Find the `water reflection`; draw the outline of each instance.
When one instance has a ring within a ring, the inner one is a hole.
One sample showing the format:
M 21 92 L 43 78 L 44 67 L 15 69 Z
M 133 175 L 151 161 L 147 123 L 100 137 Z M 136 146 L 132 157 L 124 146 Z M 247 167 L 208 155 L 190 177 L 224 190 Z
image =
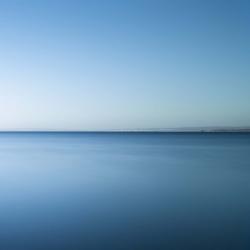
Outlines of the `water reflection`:
M 250 201 L 247 196 L 250 190 L 250 172 L 249 168 L 250 156 L 250 134 L 164 134 L 160 133 L 150 134 L 133 134 L 63 133 L 32 133 L 14 134 L 2 133 L 0 139 L 0 249 L 99 249 L 177 249 L 249 249 Z

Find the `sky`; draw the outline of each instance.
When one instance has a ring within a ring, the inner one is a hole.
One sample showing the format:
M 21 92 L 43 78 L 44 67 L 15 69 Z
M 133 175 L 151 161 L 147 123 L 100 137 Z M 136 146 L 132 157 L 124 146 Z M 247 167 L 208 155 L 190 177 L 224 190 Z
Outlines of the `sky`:
M 89 0 L 0 0 L 0 130 L 99 130 L 122 129 L 149 129 L 210 126 L 250 126 L 250 2 L 246 0 Z

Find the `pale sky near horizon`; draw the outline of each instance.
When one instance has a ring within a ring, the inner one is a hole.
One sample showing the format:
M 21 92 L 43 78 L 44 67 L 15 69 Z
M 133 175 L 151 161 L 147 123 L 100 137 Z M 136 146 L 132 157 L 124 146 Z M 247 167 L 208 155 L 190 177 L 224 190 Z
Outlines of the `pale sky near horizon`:
M 250 126 L 250 2 L 243 0 L 90 0 L 86 1 L 68 0 L 0 0 L 0 130 L 27 129 L 91 130 L 183 127 L 214 126 Z

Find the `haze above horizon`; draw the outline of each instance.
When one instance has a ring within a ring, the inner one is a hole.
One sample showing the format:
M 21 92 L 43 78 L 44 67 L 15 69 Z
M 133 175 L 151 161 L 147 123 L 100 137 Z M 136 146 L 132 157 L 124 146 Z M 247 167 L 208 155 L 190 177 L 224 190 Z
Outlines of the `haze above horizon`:
M 250 55 L 250 32 L 249 28 L 250 18 L 250 2 L 245 0 L 214 0 L 208 1 L 188 0 L 137 0 L 117 1 L 52 0 L 36 1 L 2 0 L 0 4 L 0 29 L 2 37 L 0 44 L 0 94 L 0 131 L 9 130 L 94 130 L 124 130 L 173 128 L 186 127 L 213 127 L 215 124 L 220 127 L 250 127 L 250 73 L 249 69 Z

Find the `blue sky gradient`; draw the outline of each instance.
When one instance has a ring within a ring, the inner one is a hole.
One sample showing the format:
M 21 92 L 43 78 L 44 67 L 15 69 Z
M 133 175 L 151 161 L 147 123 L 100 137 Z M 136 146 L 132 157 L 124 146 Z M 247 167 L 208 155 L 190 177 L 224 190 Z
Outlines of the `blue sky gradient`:
M 250 126 L 250 45 L 250 2 L 242 0 L 213 0 L 209 1 L 197 0 L 125 0 L 58 1 L 54 0 L 33 1 L 25 0 L 0 0 L 0 126 L 0 130 L 24 129 L 45 130 L 49 129 L 70 130 L 139 129 L 199 126 Z

